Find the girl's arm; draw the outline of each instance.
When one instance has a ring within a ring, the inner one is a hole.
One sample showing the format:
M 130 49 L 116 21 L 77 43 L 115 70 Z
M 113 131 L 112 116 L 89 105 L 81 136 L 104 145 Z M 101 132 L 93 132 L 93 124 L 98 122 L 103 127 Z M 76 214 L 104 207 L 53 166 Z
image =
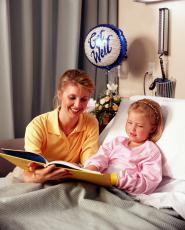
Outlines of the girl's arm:
M 162 179 L 162 166 L 161 155 L 160 151 L 155 149 L 155 151 L 151 151 L 151 155 L 142 162 L 139 162 L 135 168 L 127 168 L 121 171 L 118 175 L 118 182 L 117 187 L 126 191 L 129 193 L 137 195 L 138 194 L 148 194 L 153 192 L 157 187 L 161 181 Z
M 107 169 L 109 164 L 110 154 L 112 150 L 112 142 L 105 144 L 101 146 L 100 147 L 97 153 L 91 157 L 85 162 L 84 167 L 88 169 L 92 168 L 92 170 L 96 170 L 97 171 L 102 172 L 106 169 Z

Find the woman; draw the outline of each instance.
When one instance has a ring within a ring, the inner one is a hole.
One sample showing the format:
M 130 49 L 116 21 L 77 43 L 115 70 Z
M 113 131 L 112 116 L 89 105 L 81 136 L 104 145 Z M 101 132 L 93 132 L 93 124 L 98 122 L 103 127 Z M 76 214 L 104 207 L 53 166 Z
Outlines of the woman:
M 25 139 L 25 150 L 28 151 L 42 154 L 48 161 L 57 160 L 62 160 L 75 163 L 79 163 L 83 165 L 86 160 L 95 153 L 97 153 L 99 132 L 97 120 L 90 114 L 83 112 L 86 110 L 88 101 L 94 89 L 94 85 L 88 74 L 81 70 L 73 70 L 73 69 L 65 72 L 60 78 L 56 94 L 57 102 L 57 106 L 55 110 L 38 116 L 31 121 L 26 128 Z M 25 182 L 36 182 L 43 183 L 49 180 L 56 180 L 63 179 L 69 173 L 63 168 L 58 169 L 53 165 L 46 168 L 39 168 L 35 163 L 31 163 L 28 167 L 28 170 L 24 172 L 23 178 Z

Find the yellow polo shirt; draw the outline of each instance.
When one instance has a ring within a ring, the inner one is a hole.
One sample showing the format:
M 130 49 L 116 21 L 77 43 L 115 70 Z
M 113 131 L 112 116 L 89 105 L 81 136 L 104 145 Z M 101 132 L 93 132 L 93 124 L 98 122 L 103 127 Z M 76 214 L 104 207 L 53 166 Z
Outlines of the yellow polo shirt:
M 99 145 L 98 143 L 99 135 L 98 121 L 96 119 L 92 114 L 86 113 L 81 114 L 77 125 L 73 131 L 67 136 L 63 132 L 59 127 L 58 118 L 58 108 L 50 112 L 40 115 L 36 117 L 30 122 L 26 128 L 25 137 L 25 150 L 28 151 L 42 154 L 48 161 L 57 160 L 62 160 L 70 162 L 81 163 L 83 164 L 89 157 L 97 152 Z

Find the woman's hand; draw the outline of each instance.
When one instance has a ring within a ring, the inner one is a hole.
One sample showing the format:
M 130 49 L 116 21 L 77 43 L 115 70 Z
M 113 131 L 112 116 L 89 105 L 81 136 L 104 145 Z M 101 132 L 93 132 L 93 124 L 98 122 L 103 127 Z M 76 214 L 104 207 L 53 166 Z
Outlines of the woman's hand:
M 24 182 L 39 183 L 43 183 L 50 180 L 54 181 L 56 180 L 60 180 L 65 178 L 70 175 L 71 175 L 69 171 L 63 168 L 58 168 L 54 165 L 50 165 L 50 166 L 44 168 L 40 168 L 40 166 L 33 162 L 31 162 L 28 166 L 28 170 L 24 172 L 23 179 L 24 177 Z

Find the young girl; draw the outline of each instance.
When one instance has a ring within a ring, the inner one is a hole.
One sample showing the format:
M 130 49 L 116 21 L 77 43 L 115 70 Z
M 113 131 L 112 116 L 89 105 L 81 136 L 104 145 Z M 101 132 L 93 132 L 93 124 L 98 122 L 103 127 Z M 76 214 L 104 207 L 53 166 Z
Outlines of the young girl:
M 158 147 L 155 143 L 161 136 L 163 129 L 163 118 L 159 104 L 152 100 L 146 99 L 142 99 L 131 104 L 128 110 L 128 116 L 126 124 L 126 132 L 129 137 L 118 136 L 110 142 L 102 145 L 98 151 L 97 154 L 88 159 L 85 163 L 85 168 L 99 171 L 103 173 L 117 172 L 118 178 L 117 187 L 131 194 L 148 194 L 154 191 L 161 181 L 162 177 L 162 170 L 161 153 Z

